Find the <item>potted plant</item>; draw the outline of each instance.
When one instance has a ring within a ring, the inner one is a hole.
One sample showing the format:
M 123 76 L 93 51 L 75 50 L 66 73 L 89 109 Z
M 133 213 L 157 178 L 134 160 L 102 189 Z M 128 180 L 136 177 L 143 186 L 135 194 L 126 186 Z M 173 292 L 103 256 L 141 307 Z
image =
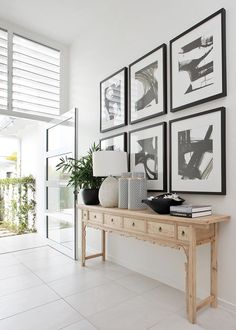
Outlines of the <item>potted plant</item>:
M 60 162 L 56 166 L 56 170 L 62 170 L 63 173 L 67 173 L 70 175 L 68 183 L 68 186 L 73 186 L 75 190 L 73 192 L 77 195 L 80 189 L 83 200 L 86 205 L 94 205 L 99 204 L 98 194 L 99 188 L 102 182 L 102 178 L 96 177 L 93 176 L 93 168 L 92 157 L 92 153 L 100 150 L 99 146 L 94 143 L 89 149 L 87 155 L 80 158 L 81 159 L 76 159 L 69 157 L 61 157 Z

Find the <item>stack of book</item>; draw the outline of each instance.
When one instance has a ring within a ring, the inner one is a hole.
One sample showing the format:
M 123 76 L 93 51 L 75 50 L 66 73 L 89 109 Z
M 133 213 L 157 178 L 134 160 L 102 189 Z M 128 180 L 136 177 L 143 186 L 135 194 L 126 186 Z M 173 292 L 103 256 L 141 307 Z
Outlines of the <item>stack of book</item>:
M 207 216 L 212 214 L 212 207 L 209 205 L 181 205 L 179 206 L 171 206 L 170 209 L 170 215 L 175 216 L 185 217 L 192 218 Z

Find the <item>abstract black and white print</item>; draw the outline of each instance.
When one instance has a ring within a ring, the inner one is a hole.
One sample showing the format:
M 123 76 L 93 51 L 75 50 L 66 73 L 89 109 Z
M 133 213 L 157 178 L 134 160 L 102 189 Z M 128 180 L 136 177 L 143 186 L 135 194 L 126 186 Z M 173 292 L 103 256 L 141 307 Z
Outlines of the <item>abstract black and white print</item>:
M 178 132 L 178 173 L 181 177 L 182 180 L 207 180 L 209 177 L 213 169 L 213 141 L 212 139 L 213 125 L 209 125 L 209 126 L 200 130 L 189 129 L 187 130 Z
M 164 114 L 167 110 L 166 105 L 167 92 L 166 87 L 166 45 L 164 44 L 160 46 L 129 65 L 129 82 L 130 99 L 129 97 L 130 105 L 130 122 L 131 124 Z
M 156 77 L 158 66 L 158 61 L 155 61 L 142 69 L 136 72 L 135 73 L 136 84 L 137 92 L 136 97 L 137 95 L 137 99 L 135 102 L 135 107 L 136 111 L 139 111 L 154 104 L 158 104 L 158 82 Z
M 170 189 L 172 192 L 208 194 L 226 194 L 225 145 L 225 108 L 219 108 L 187 116 L 170 121 Z
M 144 171 L 148 180 L 157 180 L 158 178 L 158 137 L 156 136 L 154 137 L 138 140 L 137 141 L 138 145 L 140 146 L 140 150 L 139 152 L 135 154 L 135 165 L 142 164 L 143 166 Z
M 179 53 L 179 72 L 186 72 L 187 74 L 188 85 L 186 89 L 185 94 L 190 93 L 199 89 L 204 88 L 213 84 L 213 68 L 214 66 L 212 54 L 213 48 L 213 35 L 205 35 L 207 36 L 202 36 L 196 39 L 180 48 Z
M 100 140 L 100 149 L 104 151 L 127 151 L 127 133 L 124 133 L 120 134 L 108 137 Z
M 115 148 L 117 147 L 113 144 L 113 145 L 108 146 L 103 150 L 108 151 L 110 150 L 111 151 L 120 151 L 120 150 Z
M 166 122 L 161 123 L 157 124 L 143 128 L 132 131 L 129 134 L 129 142 L 130 164 L 130 172 L 144 172 L 147 180 L 148 191 L 166 191 Z
M 170 41 L 170 107 L 172 112 L 180 110 L 222 97 L 227 95 L 226 80 L 226 57 L 225 36 L 226 32 L 225 21 L 225 10 L 221 9 L 176 37 Z
M 125 67 L 111 76 L 103 80 L 100 84 L 100 131 L 104 132 L 126 125 L 127 87 L 127 68 Z
M 105 110 L 106 119 L 107 121 L 116 119 L 116 118 L 121 116 L 121 80 L 118 80 L 114 82 L 109 86 L 104 89 Z

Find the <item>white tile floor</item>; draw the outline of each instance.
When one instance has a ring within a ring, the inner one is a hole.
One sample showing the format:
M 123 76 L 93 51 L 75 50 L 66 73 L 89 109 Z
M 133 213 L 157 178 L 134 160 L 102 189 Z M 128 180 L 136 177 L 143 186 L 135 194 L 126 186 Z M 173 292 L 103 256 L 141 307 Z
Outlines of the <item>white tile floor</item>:
M 32 237 L 23 238 L 17 238 L 14 246 L 13 236 L 5 247 L 11 248 L 12 253 L 0 254 L 0 330 L 88 330 L 105 329 L 110 330 L 114 329 L 123 330 L 203 330 L 236 330 L 236 314 L 222 308 L 208 309 L 200 313 L 198 317 L 198 324 L 192 325 L 184 318 L 185 298 L 183 293 L 151 279 L 109 262 L 104 263 L 99 260 L 88 260 L 86 268 L 81 268 L 79 263 L 72 260 L 47 246 L 43 246 L 39 241 L 33 241 Z M 27 250 L 31 242 L 34 248 Z M 25 250 L 15 252 L 21 247 Z

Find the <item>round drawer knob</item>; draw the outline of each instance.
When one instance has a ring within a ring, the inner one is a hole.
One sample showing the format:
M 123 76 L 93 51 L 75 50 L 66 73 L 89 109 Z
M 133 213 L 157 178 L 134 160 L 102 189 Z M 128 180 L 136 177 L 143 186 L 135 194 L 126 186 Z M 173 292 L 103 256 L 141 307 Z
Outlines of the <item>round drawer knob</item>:
M 134 221 L 132 224 L 133 228 L 135 225 Z
M 181 233 L 182 237 L 183 236 L 185 235 L 185 231 L 183 230 Z
M 95 220 L 96 219 L 96 215 L 94 215 Z
M 115 219 L 111 218 L 111 222 L 115 221 L 113 220 Z
M 162 227 L 159 227 L 159 232 L 162 232 Z

